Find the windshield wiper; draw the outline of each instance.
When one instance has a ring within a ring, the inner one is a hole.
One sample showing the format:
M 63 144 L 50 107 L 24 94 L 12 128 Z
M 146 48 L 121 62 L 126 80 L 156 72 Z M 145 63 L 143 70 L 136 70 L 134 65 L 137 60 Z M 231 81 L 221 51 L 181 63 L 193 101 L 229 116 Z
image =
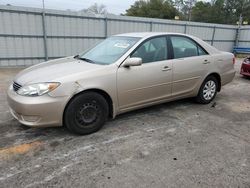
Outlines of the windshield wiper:
M 79 59 L 93 64 L 97 64 L 92 60 L 87 58 L 83 58 L 78 55 L 74 56 L 75 59 Z
M 81 60 L 94 64 L 96 64 L 93 60 L 86 58 L 78 58 Z
M 78 59 L 79 58 L 79 54 L 78 54 L 73 57 L 73 58 Z

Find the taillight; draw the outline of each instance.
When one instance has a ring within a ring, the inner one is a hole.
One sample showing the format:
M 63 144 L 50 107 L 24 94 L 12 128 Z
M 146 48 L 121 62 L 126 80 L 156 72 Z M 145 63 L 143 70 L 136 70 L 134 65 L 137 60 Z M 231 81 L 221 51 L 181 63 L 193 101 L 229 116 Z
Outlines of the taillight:
M 236 58 L 234 56 L 233 58 L 233 64 L 237 63 L 236 62 Z

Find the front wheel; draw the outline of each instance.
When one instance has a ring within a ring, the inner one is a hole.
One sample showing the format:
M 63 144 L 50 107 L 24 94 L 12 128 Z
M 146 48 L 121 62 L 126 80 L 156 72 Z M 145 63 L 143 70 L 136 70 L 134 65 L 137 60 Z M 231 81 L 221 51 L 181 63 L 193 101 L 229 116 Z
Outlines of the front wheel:
M 87 92 L 73 98 L 68 105 L 65 111 L 64 116 L 64 123 L 67 128 L 72 132 L 78 134 L 84 135 L 93 133 L 99 130 L 104 124 L 107 119 L 108 115 L 108 106 L 107 102 L 103 96 L 97 93 L 93 92 Z
M 196 101 L 199 103 L 203 104 L 207 104 L 211 102 L 215 97 L 217 93 L 218 87 L 218 83 L 217 79 L 213 76 L 210 76 L 206 78 L 202 84 L 198 94 L 196 98 Z

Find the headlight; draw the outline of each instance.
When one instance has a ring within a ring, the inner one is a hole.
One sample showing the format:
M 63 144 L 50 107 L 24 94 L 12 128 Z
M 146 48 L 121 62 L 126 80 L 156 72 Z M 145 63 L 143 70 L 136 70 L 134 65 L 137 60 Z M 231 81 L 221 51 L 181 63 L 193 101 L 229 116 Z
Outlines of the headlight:
M 250 59 L 248 58 L 247 57 L 244 61 L 245 64 L 250 64 Z
M 17 92 L 19 95 L 26 96 L 40 96 L 52 91 L 53 90 L 57 88 L 60 84 L 61 83 L 52 82 L 54 83 L 41 83 L 33 84 L 21 87 Z

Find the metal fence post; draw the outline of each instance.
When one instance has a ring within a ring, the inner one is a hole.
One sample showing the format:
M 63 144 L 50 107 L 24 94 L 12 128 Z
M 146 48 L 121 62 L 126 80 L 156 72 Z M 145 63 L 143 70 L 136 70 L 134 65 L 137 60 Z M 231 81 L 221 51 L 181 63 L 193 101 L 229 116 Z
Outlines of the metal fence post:
M 45 15 L 46 17 L 45 12 L 44 10 L 42 13 L 42 20 L 43 34 L 44 45 L 44 49 L 45 61 L 48 61 L 48 57 L 47 44 L 47 37 L 46 26 L 46 22 L 45 18 L 46 20 Z
M 214 43 L 215 34 L 216 30 L 216 26 L 214 26 L 212 36 L 211 45 L 215 44 Z
M 238 27 L 236 31 L 235 43 L 235 47 L 238 47 L 239 46 L 239 42 L 241 29 L 243 18 L 241 13 L 239 19 L 238 23 Z
M 239 41 L 241 29 L 240 25 L 236 30 L 236 35 L 234 45 L 236 47 L 240 46 L 239 45 Z
M 152 33 L 153 29 L 153 23 L 154 22 L 150 21 L 150 30 Z
M 108 36 L 108 19 L 109 18 L 105 17 L 104 22 L 104 35 L 106 39 Z
M 184 27 L 184 34 L 188 33 L 187 32 L 187 22 Z

